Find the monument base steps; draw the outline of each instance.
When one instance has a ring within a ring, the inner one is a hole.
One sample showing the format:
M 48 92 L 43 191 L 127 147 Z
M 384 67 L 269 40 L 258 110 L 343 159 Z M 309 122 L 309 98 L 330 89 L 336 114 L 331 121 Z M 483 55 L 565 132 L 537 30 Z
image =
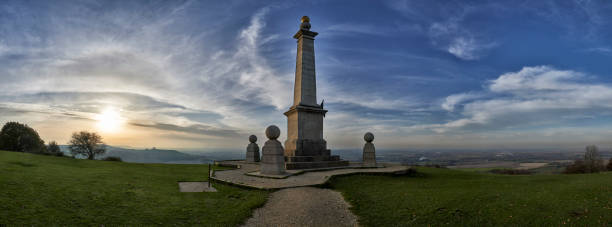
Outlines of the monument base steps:
M 339 161 L 341 160 L 339 156 L 337 155 L 333 155 L 329 156 L 330 155 L 326 156 L 285 156 L 285 161 L 288 162 L 312 162 L 331 161 Z
M 300 162 L 287 162 L 286 161 L 285 166 L 287 170 L 302 169 L 323 168 L 334 167 L 338 167 L 349 166 L 349 161 L 343 160 L 337 160 L 335 161 L 322 161 Z

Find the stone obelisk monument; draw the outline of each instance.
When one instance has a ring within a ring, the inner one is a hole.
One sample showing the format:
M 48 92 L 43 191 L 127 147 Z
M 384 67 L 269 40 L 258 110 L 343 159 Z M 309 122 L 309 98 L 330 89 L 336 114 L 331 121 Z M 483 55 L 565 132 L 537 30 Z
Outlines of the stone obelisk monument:
M 305 15 L 301 20 L 300 30 L 293 36 L 297 41 L 297 53 L 294 92 L 294 102 L 288 111 L 284 113 L 288 119 L 287 139 L 285 145 L 286 169 L 293 169 L 315 168 L 345 166 L 348 165 L 348 161 L 340 160 L 339 156 L 332 156 L 331 151 L 327 149 L 327 143 L 323 138 L 323 119 L 327 111 L 323 107 L 323 102 L 318 105 L 316 95 L 316 81 L 315 66 L 314 39 L 319 33 L 311 31 L 310 19 Z

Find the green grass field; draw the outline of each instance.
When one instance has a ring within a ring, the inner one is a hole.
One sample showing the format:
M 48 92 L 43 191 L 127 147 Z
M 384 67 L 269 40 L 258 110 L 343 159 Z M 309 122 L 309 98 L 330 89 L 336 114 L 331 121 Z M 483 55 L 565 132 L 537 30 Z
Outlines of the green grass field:
M 85 160 L 0 151 L 0 224 L 19 225 L 98 225 L 102 224 L 147 225 L 153 224 L 170 225 L 213 225 L 234 226 L 239 224 L 251 215 L 252 209 L 265 203 L 268 193 L 263 191 L 247 190 L 218 184 L 214 185 L 220 191 L 216 193 L 179 193 L 177 181 L 207 181 L 208 167 L 203 165 L 140 164 Z
M 179 193 L 177 181 L 207 181 L 207 165 L 141 164 L 85 160 L 0 151 L 0 224 L 25 225 L 114 225 L 201 225 L 236 226 L 250 216 L 253 209 L 264 204 L 268 195 L 265 191 L 251 190 L 216 184 L 217 193 Z M 612 172 L 596 174 L 568 175 L 537 175 L 515 176 L 447 169 L 419 168 L 419 175 L 408 177 L 377 176 L 359 175 L 334 178 L 330 187 L 341 192 L 353 206 L 352 210 L 360 219 L 360 224 L 367 226 L 421 226 L 425 225 L 480 226 L 556 226 L 565 224 L 583 226 L 612 226 Z
M 359 175 L 335 178 L 331 184 L 332 188 L 342 192 L 346 199 L 353 206 L 352 210 L 359 218 L 360 224 L 366 226 L 422 226 L 426 225 L 475 226 L 557 226 L 565 224 L 583 226 L 612 226 L 612 172 L 596 174 L 566 175 L 542 175 L 514 176 L 445 169 L 419 168 L 420 176 L 412 177 L 370 176 Z

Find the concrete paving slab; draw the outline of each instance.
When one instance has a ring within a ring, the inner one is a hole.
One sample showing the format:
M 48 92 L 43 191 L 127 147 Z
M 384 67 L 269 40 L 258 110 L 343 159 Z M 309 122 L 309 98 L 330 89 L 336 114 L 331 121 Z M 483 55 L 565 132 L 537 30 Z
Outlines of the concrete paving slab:
M 364 168 L 358 163 L 354 163 L 348 167 L 319 169 L 312 169 L 302 170 L 303 173 L 290 176 L 283 178 L 268 178 L 257 176 L 251 176 L 248 174 L 259 171 L 259 165 L 242 161 L 234 161 L 218 162 L 226 166 L 234 166 L 238 169 L 215 171 L 210 179 L 226 183 L 245 187 L 268 190 L 309 186 L 323 185 L 333 176 L 362 173 L 371 174 L 388 174 L 399 173 L 408 169 L 408 166 L 385 164 L 385 167 Z
M 217 192 L 217 190 L 213 187 L 208 187 L 208 182 L 178 182 L 179 186 L 180 192 Z

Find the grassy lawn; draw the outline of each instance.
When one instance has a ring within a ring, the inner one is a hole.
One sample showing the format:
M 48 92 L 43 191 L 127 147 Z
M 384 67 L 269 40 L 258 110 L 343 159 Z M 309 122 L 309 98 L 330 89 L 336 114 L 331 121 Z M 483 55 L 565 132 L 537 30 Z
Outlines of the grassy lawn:
M 488 172 L 495 169 L 506 169 L 501 167 L 497 168 L 493 167 L 488 167 L 486 168 L 455 168 L 454 170 L 464 171 L 473 172 L 487 173 Z
M 85 160 L 0 151 L 0 224 L 29 225 L 98 225 L 102 224 L 147 225 L 153 224 L 166 225 L 214 225 L 233 226 L 239 224 L 251 215 L 251 210 L 265 203 L 268 193 L 263 191 L 247 190 L 224 185 L 214 184 L 219 193 L 179 193 L 177 181 L 207 181 L 208 167 L 203 165 L 140 164 Z
M 534 172 L 534 174 L 558 174 L 563 173 L 566 167 L 567 166 L 552 165 L 548 165 L 543 167 L 531 169 L 532 172 Z
M 361 175 L 340 177 L 333 180 L 331 187 L 342 192 L 348 202 L 352 204 L 354 213 L 359 216 L 360 225 L 368 226 L 447 225 L 458 226 L 557 226 L 562 224 L 585 226 L 601 226 L 612 225 L 612 172 L 596 174 L 570 175 L 543 175 L 519 176 L 501 175 L 446 169 L 418 168 L 422 176 L 413 177 L 367 176 Z

